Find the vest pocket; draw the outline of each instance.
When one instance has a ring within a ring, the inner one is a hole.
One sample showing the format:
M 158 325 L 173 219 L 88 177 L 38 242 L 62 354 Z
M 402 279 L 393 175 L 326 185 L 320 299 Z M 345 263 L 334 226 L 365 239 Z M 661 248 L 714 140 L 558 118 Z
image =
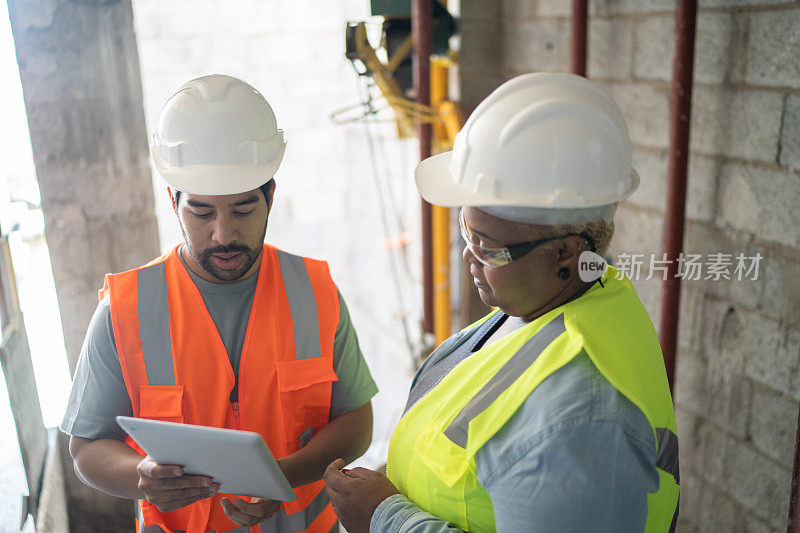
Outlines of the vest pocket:
M 140 385 L 140 407 L 138 417 L 181 423 L 185 422 L 184 413 L 184 386 L 168 386 Z
M 332 367 L 332 362 L 328 357 L 276 362 L 277 381 L 283 417 L 283 422 L 286 441 L 294 451 L 300 448 L 300 436 L 310 428 L 317 430 L 329 422 L 332 382 L 338 379 Z
M 467 505 L 471 458 L 466 451 L 449 440 L 435 421 L 431 420 L 422 430 L 414 442 L 412 456 L 409 462 L 409 469 L 406 475 L 406 496 L 426 510 L 457 525 L 464 530 L 468 530 Z
M 415 458 L 420 461 L 447 487 L 452 487 L 463 480 L 467 473 L 470 463 L 470 457 L 465 449 L 458 446 L 448 439 L 435 421 L 431 421 L 420 433 L 413 446 Z

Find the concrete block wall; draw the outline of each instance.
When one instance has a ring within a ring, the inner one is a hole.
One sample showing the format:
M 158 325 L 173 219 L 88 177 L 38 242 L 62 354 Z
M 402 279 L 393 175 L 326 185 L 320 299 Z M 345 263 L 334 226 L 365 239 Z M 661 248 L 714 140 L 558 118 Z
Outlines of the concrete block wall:
M 784 531 L 786 526 L 800 388 L 800 213 L 800 87 L 800 2 L 773 0 L 700 0 L 696 38 L 685 252 L 702 255 L 704 278 L 710 253 L 762 255 L 758 279 L 683 281 L 675 398 L 679 428 L 682 489 L 679 531 Z M 619 208 L 612 254 L 644 254 L 647 263 L 635 285 L 657 327 L 660 320 L 661 274 L 648 272 L 650 254 L 661 260 L 667 167 L 669 95 L 674 45 L 674 0 L 590 0 L 588 72 L 619 104 L 627 119 L 633 145 L 633 162 L 643 179 L 640 189 Z M 571 3 L 564 0 L 461 0 L 462 94 L 467 112 L 501 82 L 523 72 L 568 71 Z

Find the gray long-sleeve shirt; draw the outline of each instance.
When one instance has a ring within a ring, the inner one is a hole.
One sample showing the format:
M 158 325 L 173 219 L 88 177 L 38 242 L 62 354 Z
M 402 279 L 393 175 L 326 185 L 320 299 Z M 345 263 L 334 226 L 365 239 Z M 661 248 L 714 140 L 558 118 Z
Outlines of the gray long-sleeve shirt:
M 608 382 L 584 352 L 544 380 L 530 395 L 506 425 L 485 444 L 476 455 L 478 480 L 491 497 L 497 532 L 612 531 L 643 531 L 647 516 L 647 494 L 659 490 L 659 476 L 655 466 L 656 450 L 652 429 L 643 413 Z M 429 390 L 491 332 L 501 313 L 474 330 L 456 335 L 430 356 L 414 378 L 409 407 Z M 401 494 L 383 500 L 373 515 L 370 530 L 376 532 L 434 533 L 460 530 L 457 526 L 427 512 Z

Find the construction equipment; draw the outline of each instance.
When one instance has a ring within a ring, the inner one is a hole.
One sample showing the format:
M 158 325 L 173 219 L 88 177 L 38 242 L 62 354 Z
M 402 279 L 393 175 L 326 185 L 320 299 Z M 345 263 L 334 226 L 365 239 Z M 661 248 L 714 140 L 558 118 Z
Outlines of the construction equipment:
M 455 31 L 455 21 L 440 1 L 433 3 L 433 55 L 430 59 L 431 78 L 430 82 L 431 106 L 416 103 L 411 77 L 411 53 L 413 49 L 413 39 L 411 33 L 411 1 L 372 0 L 372 15 L 384 17 L 381 27 L 381 38 L 378 46 L 373 46 L 369 41 L 366 21 L 351 22 L 346 25 L 346 56 L 351 62 L 360 79 L 366 83 L 366 91 L 360 103 L 333 113 L 331 118 L 338 123 L 373 120 L 386 107 L 377 101 L 380 96 L 392 110 L 399 139 L 416 137 L 416 124 L 429 122 L 433 127 L 433 148 L 436 153 L 452 149 L 455 136 L 463 124 L 463 115 L 458 104 L 448 99 L 448 71 L 456 62 L 455 54 L 449 50 L 448 41 Z M 447 208 L 433 206 L 431 231 L 433 238 L 433 329 L 435 346 L 439 344 L 451 335 L 450 275 L 450 214 Z
M 435 122 L 436 111 L 430 107 L 416 104 L 412 85 L 411 62 L 411 53 L 413 49 L 413 39 L 411 33 L 411 1 L 372 0 L 371 5 L 372 15 L 384 17 L 381 27 L 381 37 L 379 46 L 373 47 L 368 40 L 366 22 L 349 22 L 346 27 L 346 46 L 345 55 L 354 65 L 359 75 L 367 75 L 372 78 L 383 96 L 394 111 L 400 138 L 410 138 L 415 136 L 414 126 L 416 122 Z M 435 56 L 443 56 L 450 53 L 448 42 L 450 37 L 455 33 L 456 25 L 455 20 L 441 3 L 435 2 L 433 6 L 433 52 Z M 388 60 L 382 61 L 379 56 L 385 56 Z

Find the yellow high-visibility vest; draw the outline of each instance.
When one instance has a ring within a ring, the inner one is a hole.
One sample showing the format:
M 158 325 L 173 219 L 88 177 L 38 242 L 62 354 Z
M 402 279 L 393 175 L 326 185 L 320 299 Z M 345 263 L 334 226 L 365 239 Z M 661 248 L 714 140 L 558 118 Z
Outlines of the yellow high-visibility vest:
M 465 531 L 495 531 L 492 503 L 487 492 L 478 482 L 475 458 L 477 451 L 502 428 L 536 387 L 546 378 L 584 351 L 609 382 L 643 412 L 652 427 L 660 484 L 658 492 L 648 494 L 646 532 L 664 532 L 674 526 L 679 494 L 678 449 L 675 415 L 661 352 L 654 327 L 630 281 L 609 266 L 600 281 L 578 298 L 551 311 L 469 356 L 448 373 L 437 385 L 411 407 L 400 420 L 390 442 L 387 471 L 389 478 L 403 494 L 423 509 L 455 524 Z

